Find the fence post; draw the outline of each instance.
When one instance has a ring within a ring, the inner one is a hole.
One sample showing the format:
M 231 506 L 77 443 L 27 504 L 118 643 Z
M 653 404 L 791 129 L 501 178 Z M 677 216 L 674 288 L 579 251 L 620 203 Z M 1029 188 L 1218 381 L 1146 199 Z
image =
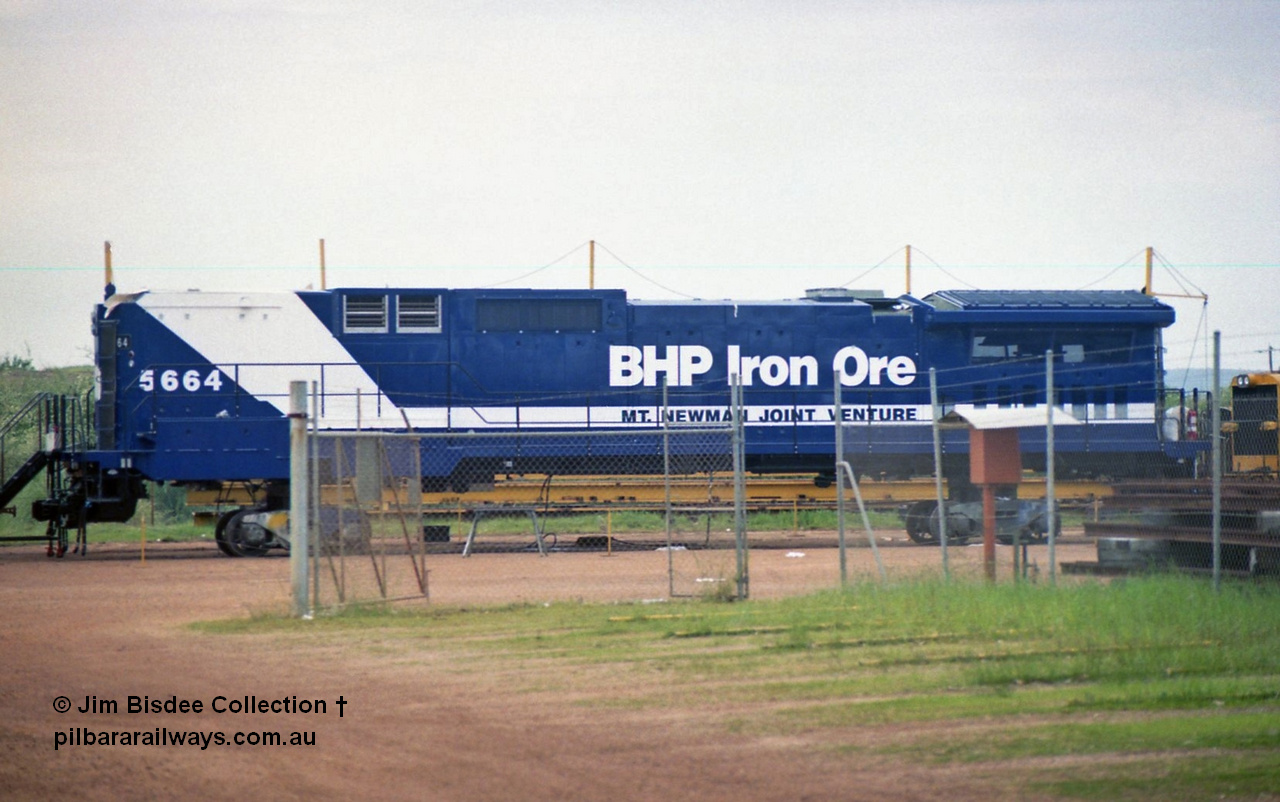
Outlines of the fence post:
M 665 374 L 662 381 L 662 406 L 661 411 L 663 438 L 662 437 L 664 476 L 664 528 L 668 574 L 668 594 L 673 597 L 675 593 L 675 578 L 672 533 L 671 472 L 670 455 L 670 441 L 669 390 Z M 609 531 L 607 541 L 610 555 L 612 551 L 611 518 L 608 522 Z
M 938 397 L 936 368 L 930 367 L 929 373 L 932 420 L 932 433 L 935 470 L 935 487 L 939 520 L 939 535 L 944 581 L 949 581 L 949 565 L 947 531 L 947 516 L 943 491 L 943 470 L 940 427 L 941 413 Z
M 308 572 L 309 540 L 309 482 L 307 458 L 307 383 L 303 381 L 290 381 L 290 409 L 288 416 L 290 423 L 290 557 L 292 582 L 293 612 L 296 617 L 310 616 Z
M 838 550 L 840 582 L 842 588 L 847 586 L 847 568 L 845 507 L 844 496 L 844 476 L 841 466 L 844 461 L 844 436 L 842 403 L 843 367 L 836 367 L 835 374 L 834 394 L 835 440 L 835 458 Z
M 1213 585 L 1215 593 L 1220 590 L 1221 574 L 1221 520 L 1222 498 L 1222 465 L 1220 403 L 1218 399 L 1220 384 L 1220 349 L 1221 331 L 1215 331 L 1213 337 L 1213 391 L 1210 397 L 1212 406 L 1211 412 L 1212 510 L 1212 553 Z
M 746 538 L 744 473 L 745 469 L 745 450 L 744 446 L 745 428 L 745 413 L 741 377 L 735 372 L 732 376 L 733 386 L 733 459 L 734 481 L 734 519 L 737 565 L 737 591 L 739 600 L 746 600 L 749 595 L 749 568 Z
M 1050 584 L 1056 584 L 1056 521 L 1057 517 L 1056 504 L 1056 452 L 1054 418 L 1054 401 L 1055 385 L 1053 351 L 1048 349 L 1045 354 L 1046 370 L 1046 486 L 1045 497 L 1048 534 L 1048 565 Z
M 312 411 L 310 424 L 308 458 L 312 468 L 310 472 L 310 483 L 311 495 L 309 501 L 310 513 L 308 517 L 310 539 L 308 552 L 311 587 L 311 610 L 318 609 L 320 604 L 320 550 L 319 545 L 322 538 L 322 529 L 320 521 L 320 509 L 322 504 L 320 471 L 318 470 L 320 445 L 318 435 L 321 398 L 317 381 L 312 381 L 310 386 Z

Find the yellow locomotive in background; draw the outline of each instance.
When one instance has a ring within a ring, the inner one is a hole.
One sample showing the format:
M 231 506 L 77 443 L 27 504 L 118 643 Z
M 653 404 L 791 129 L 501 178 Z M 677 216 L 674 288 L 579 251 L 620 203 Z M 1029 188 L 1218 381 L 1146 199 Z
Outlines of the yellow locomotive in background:
M 1274 373 L 1240 374 L 1232 379 L 1230 419 L 1224 422 L 1224 469 L 1230 473 L 1247 476 L 1280 476 L 1280 378 L 1280 374 Z

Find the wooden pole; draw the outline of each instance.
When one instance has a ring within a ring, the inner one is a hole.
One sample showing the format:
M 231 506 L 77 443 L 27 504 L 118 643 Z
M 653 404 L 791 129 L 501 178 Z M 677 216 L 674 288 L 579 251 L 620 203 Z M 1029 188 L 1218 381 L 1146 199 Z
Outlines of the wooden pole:
M 114 284 L 111 245 L 110 241 L 104 241 L 104 286 L 109 288 Z
M 911 247 L 909 244 L 905 246 L 905 294 L 910 295 L 912 290 L 911 283 Z

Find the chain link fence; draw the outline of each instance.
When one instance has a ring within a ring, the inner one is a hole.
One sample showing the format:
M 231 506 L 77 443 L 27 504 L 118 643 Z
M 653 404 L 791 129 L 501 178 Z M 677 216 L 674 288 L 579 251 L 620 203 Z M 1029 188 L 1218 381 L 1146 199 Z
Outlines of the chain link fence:
M 312 599 L 317 609 L 359 602 L 415 598 L 446 600 L 540 601 L 550 599 L 657 598 L 736 594 L 732 425 L 707 428 L 671 427 L 645 431 L 477 433 L 314 433 L 312 531 L 318 534 L 312 558 Z
M 455 604 L 771 597 L 799 594 L 856 582 L 900 581 L 938 576 L 1006 581 L 1056 581 L 1064 574 L 1104 574 L 1166 569 L 1245 575 L 1280 571 L 1280 495 L 1274 464 L 1253 465 L 1265 453 L 1275 463 L 1276 386 L 1258 401 L 1224 409 L 1209 391 L 1169 391 L 1151 382 L 1119 383 L 1056 353 L 1052 358 L 1009 359 L 976 372 L 962 369 L 931 375 L 931 403 L 922 404 L 915 389 L 832 386 L 830 405 L 803 405 L 781 389 L 745 388 L 746 403 L 727 400 L 715 423 L 691 422 L 678 404 L 654 407 L 647 426 L 610 430 L 312 434 L 312 600 L 317 609 L 365 601 L 415 598 Z M 1214 431 L 1220 431 L 1221 471 L 1214 471 Z
M 355 602 L 429 597 L 430 587 L 426 561 L 426 545 L 422 536 L 421 468 L 413 442 L 391 435 L 348 434 L 340 437 L 316 437 L 312 443 L 311 575 L 313 605 L 318 608 L 333 607 Z

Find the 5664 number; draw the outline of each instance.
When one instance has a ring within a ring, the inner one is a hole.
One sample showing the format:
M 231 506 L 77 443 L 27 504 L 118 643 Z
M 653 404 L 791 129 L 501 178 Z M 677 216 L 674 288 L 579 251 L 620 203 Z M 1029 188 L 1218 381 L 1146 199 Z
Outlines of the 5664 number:
M 139 377 L 138 386 L 144 392 L 152 392 L 157 389 L 167 392 L 182 390 L 195 393 L 205 387 L 214 392 L 220 391 L 223 382 L 220 370 L 215 368 L 206 375 L 195 369 L 184 371 L 172 369 L 160 371 L 149 369 L 142 371 Z

